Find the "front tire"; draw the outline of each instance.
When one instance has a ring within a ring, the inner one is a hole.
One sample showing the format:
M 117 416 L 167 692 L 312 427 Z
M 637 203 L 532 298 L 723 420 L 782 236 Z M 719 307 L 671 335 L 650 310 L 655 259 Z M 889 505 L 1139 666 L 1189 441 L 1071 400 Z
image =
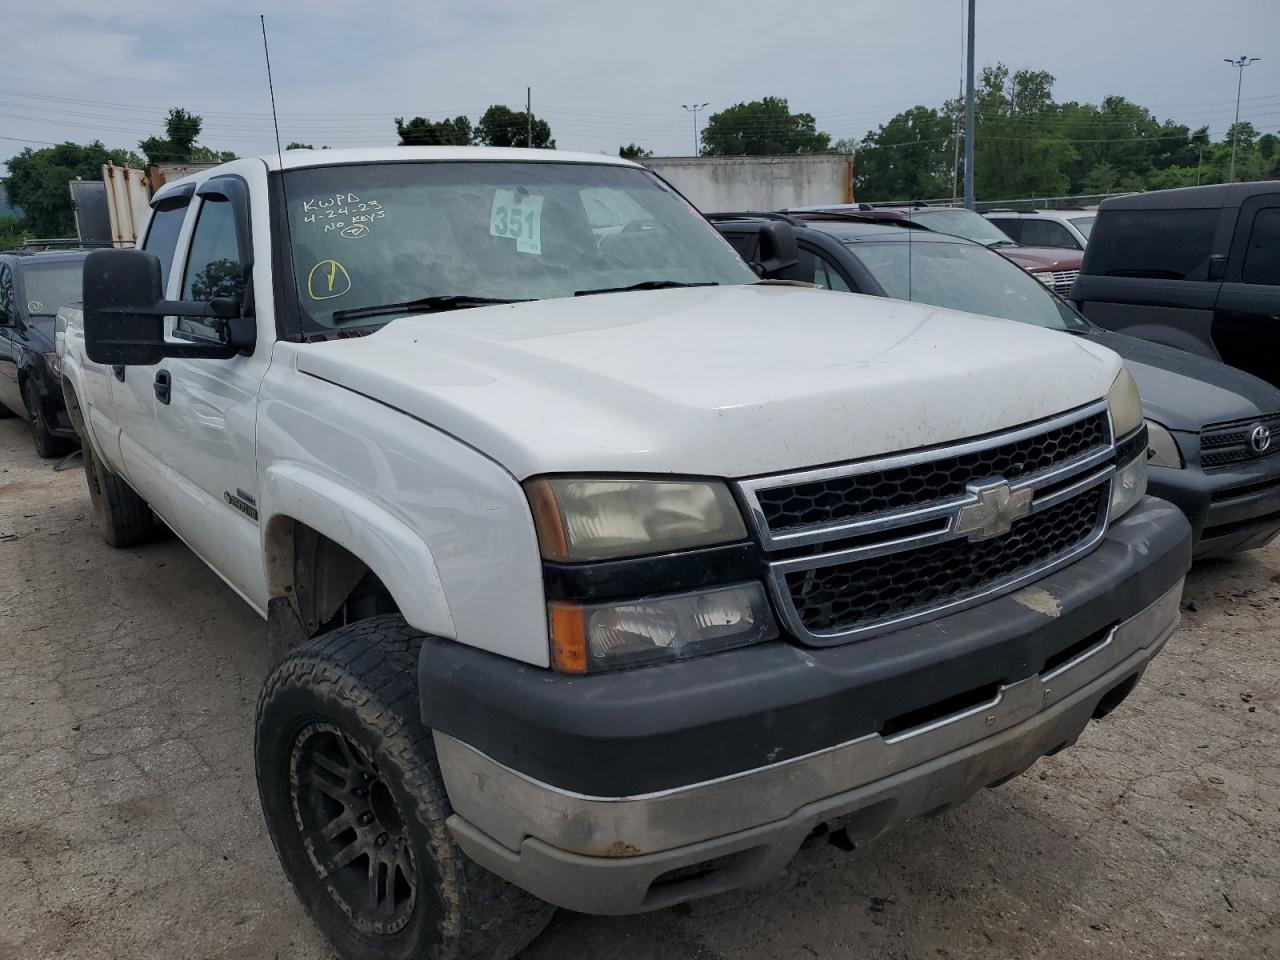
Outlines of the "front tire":
M 451 813 L 429 729 L 419 721 L 416 670 L 422 636 L 393 614 L 333 630 L 297 647 L 270 673 L 258 702 L 255 757 L 259 793 L 268 829 L 285 871 L 305 909 L 344 960 L 466 958 L 508 960 L 542 931 L 555 909 L 477 866 L 452 842 L 445 821 Z

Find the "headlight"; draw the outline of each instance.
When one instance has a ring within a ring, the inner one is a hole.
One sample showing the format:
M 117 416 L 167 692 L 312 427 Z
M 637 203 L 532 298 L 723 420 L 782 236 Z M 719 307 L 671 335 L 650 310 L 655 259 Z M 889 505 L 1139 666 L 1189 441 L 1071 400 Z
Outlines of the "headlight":
M 750 582 L 680 594 L 597 604 L 553 601 L 548 605 L 553 667 L 566 672 L 579 673 L 684 658 L 773 639 L 779 634 L 761 583 Z
M 61 371 L 60 360 L 56 352 L 50 352 L 43 355 L 48 370 L 56 377 L 61 377 Z
M 1107 400 L 1110 410 L 1114 435 L 1117 440 L 1122 438 L 1143 424 L 1143 416 L 1140 395 L 1135 381 L 1127 367 L 1122 367 L 1107 395 Z
M 1119 465 L 1113 481 L 1110 518 L 1113 522 L 1127 512 L 1141 500 L 1146 493 L 1148 476 L 1148 460 L 1145 449 L 1127 463 Z
M 1147 420 L 1148 436 L 1147 447 L 1148 461 L 1151 466 L 1179 469 L 1184 467 L 1184 462 L 1174 437 L 1164 426 L 1154 421 Z
M 1047 287 L 1053 288 L 1053 275 L 1052 271 L 1032 271 L 1031 276 L 1038 280 Z
M 660 553 L 739 540 L 747 536 L 741 514 L 726 485 L 719 482 L 632 479 L 550 478 L 531 480 L 525 483 L 543 558 L 564 561 L 590 561 Z

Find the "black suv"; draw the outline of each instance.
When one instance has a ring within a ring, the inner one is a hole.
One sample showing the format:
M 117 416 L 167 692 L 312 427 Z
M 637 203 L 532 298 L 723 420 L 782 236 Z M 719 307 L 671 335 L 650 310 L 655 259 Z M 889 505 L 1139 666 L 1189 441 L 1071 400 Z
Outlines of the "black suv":
M 1272 443 L 1271 433 L 1280 434 L 1280 391 L 1264 381 L 1216 361 L 1100 329 L 1081 317 L 1072 307 L 998 253 L 961 238 L 912 227 L 903 221 L 867 222 L 867 217 L 812 214 L 780 215 L 710 215 L 713 223 L 748 262 L 759 263 L 762 234 L 781 226 L 794 231 L 796 248 L 793 264 L 766 272 L 769 277 L 810 282 L 830 289 L 898 298 L 1039 325 L 1098 343 L 1123 356 L 1139 386 L 1149 430 L 1150 492 L 1178 504 L 1192 524 L 1197 558 L 1260 547 L 1280 533 L 1280 436 Z M 857 301 L 850 297 L 851 320 L 857 317 Z M 998 331 L 993 330 L 993 347 L 998 349 Z M 773 236 L 764 246 L 778 246 Z
M 1185 188 L 1132 195 L 1107 200 L 1100 205 L 1079 276 L 1069 294 L 1086 315 L 1101 326 L 1224 361 L 1280 386 L 1280 180 Z
M 82 270 L 85 250 L 35 253 L 0 252 L 0 418 L 19 415 L 28 420 L 37 452 L 43 457 L 54 457 L 71 451 L 79 442 L 64 407 L 60 372 L 55 347 L 55 314 L 63 304 L 81 300 Z

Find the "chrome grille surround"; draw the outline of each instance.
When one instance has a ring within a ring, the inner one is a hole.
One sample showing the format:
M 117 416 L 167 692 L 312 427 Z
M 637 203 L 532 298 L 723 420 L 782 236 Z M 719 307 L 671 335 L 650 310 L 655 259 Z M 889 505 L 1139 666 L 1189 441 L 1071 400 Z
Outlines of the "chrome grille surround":
M 1071 288 L 1079 274 L 1079 270 L 1055 271 L 1052 274 L 1052 289 L 1060 296 L 1067 297 Z
M 956 611 L 1009 591 L 1064 566 L 1096 547 L 1106 532 L 1109 517 L 1110 485 L 1115 472 L 1115 436 L 1105 402 L 1099 402 L 1049 419 L 979 439 L 892 456 L 788 474 L 742 480 L 737 483 L 750 522 L 768 555 L 768 584 L 774 604 L 787 629 L 803 643 L 819 646 L 861 639 Z M 811 629 L 798 612 L 787 576 L 904 552 L 975 536 L 955 529 L 961 512 L 980 503 L 982 488 L 1004 477 L 972 476 L 964 493 L 909 506 L 806 527 L 771 530 L 759 496 L 763 492 L 837 478 L 854 478 L 914 464 L 926 464 L 996 448 L 1070 428 L 1100 414 L 1106 419 L 1105 443 L 1008 482 L 1010 494 L 1031 493 L 1028 518 L 1106 485 L 1097 523 L 1081 541 L 1058 553 L 958 595 L 942 596 L 929 606 L 846 626 Z

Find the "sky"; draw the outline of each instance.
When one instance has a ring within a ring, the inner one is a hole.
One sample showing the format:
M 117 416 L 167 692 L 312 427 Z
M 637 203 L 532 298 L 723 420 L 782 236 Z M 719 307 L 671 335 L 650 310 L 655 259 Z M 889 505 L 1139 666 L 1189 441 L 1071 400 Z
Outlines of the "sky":
M 205 118 L 200 143 L 244 156 L 275 150 L 258 13 L 266 13 L 282 140 L 347 147 L 395 144 L 394 117 L 468 115 L 474 120 L 493 102 L 522 108 L 526 86 L 532 87 L 534 114 L 548 120 L 559 148 L 611 153 L 633 140 L 658 155 L 686 155 L 694 151 L 693 116 L 681 106 L 710 103 L 698 120 L 721 108 L 767 95 L 785 96 L 794 110 L 809 111 L 833 138 L 858 137 L 915 104 L 937 105 L 960 92 L 963 0 L 792 0 L 788 3 L 651 0 L 628 3 L 573 0 L 440 4 L 422 0 L 258 0 L 0 0 L 6 43 L 0 62 L 0 160 L 23 149 L 66 140 L 130 147 L 161 130 L 167 108 L 181 105 Z M 1232 121 L 1238 72 L 1222 60 L 1244 54 L 1263 58 L 1245 70 L 1241 116 L 1263 131 L 1280 131 L 1280 0 L 978 0 L 976 63 L 1049 70 L 1056 77 L 1055 98 L 1093 102 L 1120 93 L 1158 114 L 1220 135 Z

